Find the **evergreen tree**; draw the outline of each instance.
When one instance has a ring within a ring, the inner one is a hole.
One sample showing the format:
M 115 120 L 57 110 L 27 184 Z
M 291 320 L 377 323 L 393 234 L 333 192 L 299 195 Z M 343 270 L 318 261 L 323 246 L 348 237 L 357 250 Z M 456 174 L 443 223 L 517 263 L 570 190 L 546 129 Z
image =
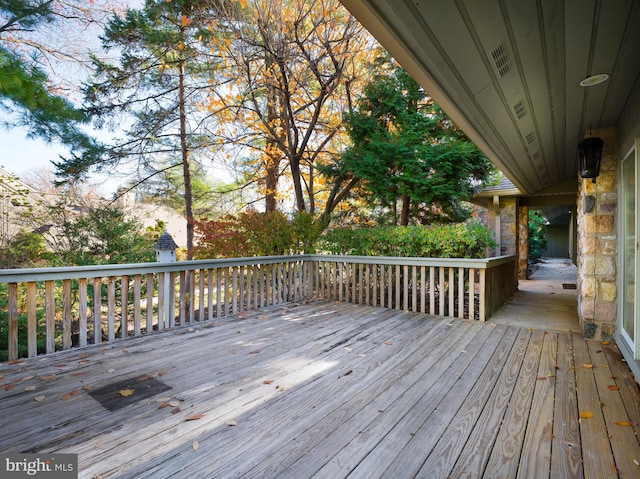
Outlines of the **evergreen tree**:
M 187 247 L 190 252 L 193 246 L 193 204 L 191 175 L 199 154 L 211 145 L 204 131 L 204 125 L 210 117 L 202 111 L 211 89 L 209 72 L 215 63 L 205 40 L 214 34 L 214 15 L 204 3 L 190 0 L 147 0 L 142 9 L 129 9 L 124 16 L 114 15 L 109 21 L 102 38 L 103 46 L 107 52 L 120 52 L 119 62 L 115 64 L 93 58 L 96 71 L 95 77 L 86 86 L 85 91 L 90 113 L 96 117 L 98 126 L 121 126 L 132 121 L 124 140 L 114 142 L 101 157 L 89 157 L 58 163 L 58 175 L 68 178 L 79 178 L 91 171 L 126 166 L 137 171 L 141 178 L 150 178 L 163 171 L 173 168 L 180 170 L 183 182 L 184 212 L 187 223 Z
M 462 205 L 462 201 L 468 199 L 476 186 L 489 177 L 492 168 L 488 160 L 446 116 L 421 87 L 400 67 L 391 68 L 388 57 L 383 57 L 376 66 L 378 72 L 366 87 L 354 110 L 344 116 L 352 145 L 326 174 L 333 176 L 337 184 L 349 181 L 355 186 L 358 181 L 368 194 L 370 204 L 395 211 L 397 202 L 401 203 L 400 225 L 408 225 L 411 217 L 421 223 L 434 221 L 455 222 L 465 219 L 469 213 Z
M 0 2 L 0 107 L 8 113 L 8 119 L 4 126 L 10 128 L 16 126 L 27 127 L 30 137 L 38 137 L 46 141 L 57 141 L 70 147 L 73 157 L 78 158 L 85 154 L 96 155 L 100 150 L 100 145 L 93 139 L 82 131 L 78 126 L 88 121 L 87 115 L 65 98 L 50 91 L 48 76 L 38 64 L 36 56 L 30 57 L 20 48 L 25 45 L 18 41 L 21 35 L 39 28 L 48 27 L 58 19 L 59 13 L 54 12 L 55 3 L 51 0 L 6 0 Z

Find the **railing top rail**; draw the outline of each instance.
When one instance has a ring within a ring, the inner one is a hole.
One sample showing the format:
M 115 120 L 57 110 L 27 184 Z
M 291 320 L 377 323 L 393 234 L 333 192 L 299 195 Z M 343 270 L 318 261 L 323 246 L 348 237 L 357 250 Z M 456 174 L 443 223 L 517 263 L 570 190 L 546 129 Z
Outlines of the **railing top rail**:
M 438 266 L 451 267 L 482 268 L 486 269 L 517 260 L 515 255 L 508 255 L 496 257 L 479 259 L 467 258 L 433 258 L 411 257 L 362 256 L 340 255 L 310 255 L 312 260 L 319 261 L 344 262 L 352 263 L 373 264 L 402 265 L 417 266 Z
M 243 266 L 305 261 L 323 261 L 370 264 L 459 267 L 488 269 L 508 262 L 515 261 L 516 256 L 512 255 L 481 259 L 398 257 L 331 255 L 320 255 L 304 254 L 300 255 L 269 256 L 238 258 L 184 261 L 169 263 L 147 263 L 61 267 L 51 268 L 33 268 L 0 270 L 0 283 L 12 283 L 118 276 L 165 272 L 173 272 Z
M 0 270 L 0 283 L 5 283 L 72 279 L 117 276 L 165 272 L 175 272 L 192 270 L 254 265 L 301 261 L 310 259 L 310 255 L 293 255 L 291 256 L 270 256 L 239 258 L 182 261 L 170 263 L 161 263 L 157 262 L 147 263 L 119 264 L 61 267 L 13 269 Z

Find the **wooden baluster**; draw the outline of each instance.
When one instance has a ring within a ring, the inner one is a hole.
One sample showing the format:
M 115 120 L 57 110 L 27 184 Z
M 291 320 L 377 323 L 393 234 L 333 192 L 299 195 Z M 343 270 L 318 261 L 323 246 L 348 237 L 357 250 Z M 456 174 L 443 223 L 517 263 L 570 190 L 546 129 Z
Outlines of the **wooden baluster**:
M 455 295 L 454 297 L 455 289 L 454 270 L 453 266 L 448 268 L 449 276 L 448 286 L 449 292 L 449 312 L 448 317 L 455 317 Z
M 420 312 L 426 313 L 426 291 L 427 287 L 426 280 L 426 268 L 424 265 L 420 267 L 420 284 L 421 288 L 420 301 Z
M 213 313 L 213 269 L 207 269 L 207 302 L 208 320 L 212 320 L 214 316 Z
M 102 282 L 101 278 L 94 278 L 93 284 L 94 304 L 93 312 L 94 326 L 94 344 L 100 344 L 102 341 L 102 321 L 101 317 L 102 313 L 102 303 L 101 294 Z
M 469 291 L 468 295 L 469 305 L 469 319 L 474 320 L 475 318 L 475 269 L 470 267 L 469 272 Z
M 445 275 L 444 266 L 438 266 L 439 274 L 438 284 L 439 296 L 439 306 L 438 315 L 445 316 L 445 299 L 446 295 L 445 282 Z
M 27 339 L 28 357 L 33 357 L 37 356 L 37 282 L 29 282 L 27 285 Z M 86 341 L 86 332 L 85 334 L 85 343 Z M 11 333 L 8 334 L 11 338 Z M 85 329 L 86 327 L 86 321 L 85 323 Z
M 129 279 L 127 275 L 123 275 L 121 279 L 121 322 L 120 326 L 121 330 L 121 338 L 123 339 L 128 337 L 128 299 L 129 283 Z
M 429 269 L 429 288 L 430 292 L 429 299 L 429 314 L 435 315 L 435 296 L 436 292 L 435 273 L 435 266 L 431 266 Z
M 140 274 L 136 274 L 134 277 L 134 288 L 133 303 L 134 325 L 134 336 L 140 336 L 141 332 L 141 298 L 142 282 L 142 278 Z
M 108 321 L 108 329 L 107 334 L 109 341 L 115 340 L 115 277 L 108 277 L 107 289 L 107 293 L 108 315 L 107 319 Z
M 146 279 L 146 284 L 147 288 L 146 293 L 146 333 L 148 334 L 153 331 L 153 305 L 155 293 L 154 282 L 154 273 L 148 273 Z M 159 289 L 162 289 L 161 283 L 159 283 Z
M 8 359 L 11 361 L 17 360 L 19 355 L 18 342 L 18 283 L 9 283 L 8 288 L 8 322 L 9 320 L 8 329 Z
M 63 313 L 62 322 L 63 328 L 62 343 L 63 350 L 70 349 L 72 344 L 71 336 L 72 332 L 71 330 L 72 326 L 72 305 L 71 284 L 71 280 L 63 280 Z
M 46 328 L 46 353 L 50 353 L 55 352 L 55 293 L 54 289 L 55 285 L 54 281 L 45 281 L 45 306 Z
M 465 294 L 464 286 L 465 272 L 465 268 L 460 267 L 458 270 L 458 318 L 464 318 L 464 292 Z

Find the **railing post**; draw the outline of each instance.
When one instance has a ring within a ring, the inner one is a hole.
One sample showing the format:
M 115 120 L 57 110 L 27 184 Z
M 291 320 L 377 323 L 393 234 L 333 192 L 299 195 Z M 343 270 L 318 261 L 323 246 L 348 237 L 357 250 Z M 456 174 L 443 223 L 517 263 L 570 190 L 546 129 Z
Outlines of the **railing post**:
M 479 304 L 479 320 L 484 322 L 486 319 L 486 271 L 485 267 L 480 269 L 479 292 L 480 297 Z
M 165 229 L 155 246 L 157 263 L 172 263 L 176 261 L 176 253 L 177 245 L 170 234 Z M 163 283 L 158 285 L 163 291 L 164 304 L 158 306 L 164 308 L 161 314 L 164 316 L 164 328 L 171 328 L 173 321 L 173 312 L 174 306 L 171 300 L 173 296 L 170 289 L 173 282 L 170 274 L 166 273 L 160 277 L 163 277 Z M 181 288 L 185 287 L 181 282 Z

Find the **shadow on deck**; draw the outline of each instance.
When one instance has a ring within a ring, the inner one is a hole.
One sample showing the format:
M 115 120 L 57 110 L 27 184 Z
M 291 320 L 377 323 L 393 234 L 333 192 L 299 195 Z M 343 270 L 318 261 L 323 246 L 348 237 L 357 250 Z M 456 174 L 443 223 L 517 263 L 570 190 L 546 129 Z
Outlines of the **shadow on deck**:
M 640 394 L 615 345 L 585 341 L 577 334 L 437 317 L 382 308 L 331 302 L 287 304 L 161 333 L 0 365 L 0 452 L 78 453 L 80 477 L 181 477 L 340 478 L 587 477 L 637 477 L 640 472 Z M 112 389 L 112 406 L 107 410 L 90 393 L 101 388 Z M 151 379 L 171 389 L 143 398 Z

